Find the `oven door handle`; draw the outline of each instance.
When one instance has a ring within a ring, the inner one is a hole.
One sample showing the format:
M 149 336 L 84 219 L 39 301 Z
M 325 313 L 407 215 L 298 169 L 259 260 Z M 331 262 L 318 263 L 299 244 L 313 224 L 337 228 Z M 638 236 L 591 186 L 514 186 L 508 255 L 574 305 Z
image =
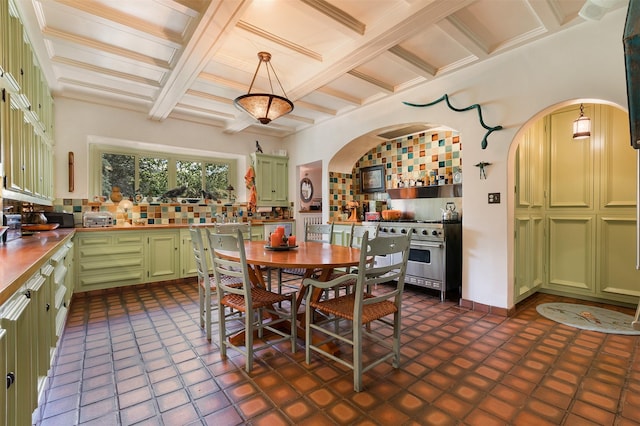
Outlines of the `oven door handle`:
M 442 248 L 444 247 L 443 243 L 439 243 L 421 242 L 412 241 L 410 244 L 410 248 L 420 249 L 423 248 Z

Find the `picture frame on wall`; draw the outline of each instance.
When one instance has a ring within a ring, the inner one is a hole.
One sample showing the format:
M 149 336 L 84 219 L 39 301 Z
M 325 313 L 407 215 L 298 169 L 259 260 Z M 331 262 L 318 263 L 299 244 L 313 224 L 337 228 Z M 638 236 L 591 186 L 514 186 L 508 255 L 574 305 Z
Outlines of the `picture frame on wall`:
M 360 168 L 360 174 L 361 192 L 365 193 L 380 192 L 384 192 L 385 186 L 384 165 L 376 165 L 374 166 Z

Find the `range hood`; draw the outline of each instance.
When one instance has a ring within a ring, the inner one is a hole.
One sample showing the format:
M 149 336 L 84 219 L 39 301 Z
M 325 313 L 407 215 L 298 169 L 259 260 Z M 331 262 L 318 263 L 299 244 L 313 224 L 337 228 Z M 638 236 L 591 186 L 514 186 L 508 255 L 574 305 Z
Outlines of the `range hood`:
M 416 186 L 410 187 L 387 189 L 387 193 L 391 199 L 405 199 L 428 198 L 447 198 L 462 197 L 462 184 L 448 184 L 446 185 Z

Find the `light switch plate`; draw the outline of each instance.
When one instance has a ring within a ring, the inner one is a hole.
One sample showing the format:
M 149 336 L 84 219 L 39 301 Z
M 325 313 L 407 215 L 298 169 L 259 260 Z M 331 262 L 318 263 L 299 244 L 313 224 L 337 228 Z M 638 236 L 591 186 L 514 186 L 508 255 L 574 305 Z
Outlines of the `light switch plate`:
M 500 193 L 488 193 L 488 203 L 491 204 L 499 204 L 500 202 Z

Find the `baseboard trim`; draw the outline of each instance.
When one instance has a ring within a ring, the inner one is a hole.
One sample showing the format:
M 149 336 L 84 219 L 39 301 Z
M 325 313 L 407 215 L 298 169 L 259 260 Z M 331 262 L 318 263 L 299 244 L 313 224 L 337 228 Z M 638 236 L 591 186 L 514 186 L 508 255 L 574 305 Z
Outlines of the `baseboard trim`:
M 516 311 L 515 307 L 509 309 L 480 303 L 474 301 L 460 298 L 460 306 L 467 309 L 474 311 L 493 314 L 500 316 L 509 317 L 514 315 Z

